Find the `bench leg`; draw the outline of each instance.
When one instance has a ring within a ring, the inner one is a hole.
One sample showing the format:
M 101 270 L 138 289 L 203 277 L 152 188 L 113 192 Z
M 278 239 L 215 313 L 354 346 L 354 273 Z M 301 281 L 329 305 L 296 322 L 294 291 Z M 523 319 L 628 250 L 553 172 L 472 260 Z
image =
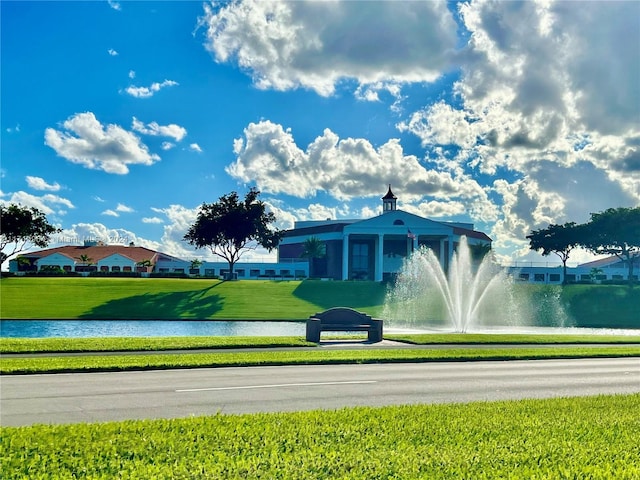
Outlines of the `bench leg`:
M 381 342 L 383 339 L 382 321 L 374 321 L 372 328 L 368 332 L 368 342 L 374 343 Z
M 320 343 L 321 326 L 321 322 L 318 320 L 308 319 L 306 325 L 306 341 L 311 342 Z

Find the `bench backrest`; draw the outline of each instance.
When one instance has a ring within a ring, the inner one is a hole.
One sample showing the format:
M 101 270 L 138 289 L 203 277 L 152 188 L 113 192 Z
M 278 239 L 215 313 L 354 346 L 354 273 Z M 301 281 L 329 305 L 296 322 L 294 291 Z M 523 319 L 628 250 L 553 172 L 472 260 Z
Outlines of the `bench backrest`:
M 366 314 L 347 307 L 334 307 L 323 312 L 317 313 L 309 318 L 318 318 L 322 323 L 331 324 L 372 324 L 372 317 Z

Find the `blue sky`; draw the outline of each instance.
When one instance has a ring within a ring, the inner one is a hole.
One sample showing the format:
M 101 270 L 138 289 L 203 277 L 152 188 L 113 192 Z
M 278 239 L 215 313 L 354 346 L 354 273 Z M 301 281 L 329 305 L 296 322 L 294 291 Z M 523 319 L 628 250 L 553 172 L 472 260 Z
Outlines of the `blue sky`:
M 525 235 L 550 223 L 587 222 L 592 211 L 640 205 L 640 2 L 493 2 L 472 0 L 467 2 L 378 1 L 288 2 L 247 1 L 225 2 L 1 2 L 1 202 L 35 206 L 64 231 L 53 243 L 93 238 L 142 245 L 187 258 L 209 258 L 205 250 L 195 251 L 181 240 L 202 202 L 212 202 L 233 189 L 242 194 L 255 185 L 277 217 L 279 228 L 291 228 L 295 220 L 369 217 L 380 212 L 381 200 L 390 182 L 402 209 L 428 218 L 471 222 L 493 238 L 495 251 L 502 261 L 548 261 L 529 251 Z M 588 252 L 575 252 L 572 261 L 590 260 Z M 259 249 L 246 258 L 274 258 Z

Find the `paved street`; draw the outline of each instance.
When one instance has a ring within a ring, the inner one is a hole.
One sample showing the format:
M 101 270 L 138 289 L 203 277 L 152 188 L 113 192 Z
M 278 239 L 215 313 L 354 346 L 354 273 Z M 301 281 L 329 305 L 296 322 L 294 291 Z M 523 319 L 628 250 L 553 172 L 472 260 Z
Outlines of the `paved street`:
M 330 409 L 360 405 L 377 406 L 400 404 L 433 403 L 591 395 L 609 393 L 627 393 L 640 392 L 640 358 L 584 359 L 484 362 L 472 362 L 252 367 L 105 373 L 31 375 L 27 376 L 4 376 L 0 378 L 0 421 L 3 426 L 55 423 L 91 422 L 130 419 L 183 417 L 195 415 L 308 410 L 321 408 Z

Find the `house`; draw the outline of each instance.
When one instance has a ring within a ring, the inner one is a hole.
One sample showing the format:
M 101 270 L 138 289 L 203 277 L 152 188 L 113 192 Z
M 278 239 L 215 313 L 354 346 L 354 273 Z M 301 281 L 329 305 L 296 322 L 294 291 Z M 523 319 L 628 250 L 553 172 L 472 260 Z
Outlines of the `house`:
M 282 262 L 300 258 L 303 252 L 305 241 L 314 237 L 325 245 L 325 254 L 321 264 L 317 266 L 317 276 L 340 280 L 364 280 L 383 281 L 395 275 L 400 269 L 404 259 L 417 249 L 424 246 L 432 249 L 446 271 L 461 237 L 466 236 L 469 244 L 490 247 L 492 241 L 485 233 L 474 230 L 473 224 L 435 221 L 397 209 L 397 198 L 393 193 L 389 184 L 388 192 L 382 199 L 382 214 L 368 219 L 345 220 L 305 221 L 296 222 L 293 229 L 285 232 L 278 248 L 278 261 Z
M 147 248 L 133 245 L 107 245 L 98 241 L 85 241 L 83 245 L 68 245 L 31 252 L 20 255 L 20 262 L 15 262 L 15 271 L 52 270 L 60 269 L 67 272 L 89 273 L 94 272 L 152 272 L 157 262 L 165 255 Z
M 98 273 L 109 274 L 137 274 L 144 276 L 155 274 L 162 276 L 188 275 L 210 277 L 226 277 L 228 273 L 228 263 L 223 261 L 217 262 L 204 261 L 194 269 L 191 261 L 146 248 L 133 245 L 108 245 L 99 241 L 85 241 L 83 245 L 68 245 L 25 253 L 9 261 L 9 271 L 21 275 L 31 272 L 63 271 L 77 273 L 84 276 Z M 304 258 L 282 263 L 250 262 L 239 262 L 235 264 L 234 278 L 243 279 L 302 279 L 308 277 L 308 263 Z

